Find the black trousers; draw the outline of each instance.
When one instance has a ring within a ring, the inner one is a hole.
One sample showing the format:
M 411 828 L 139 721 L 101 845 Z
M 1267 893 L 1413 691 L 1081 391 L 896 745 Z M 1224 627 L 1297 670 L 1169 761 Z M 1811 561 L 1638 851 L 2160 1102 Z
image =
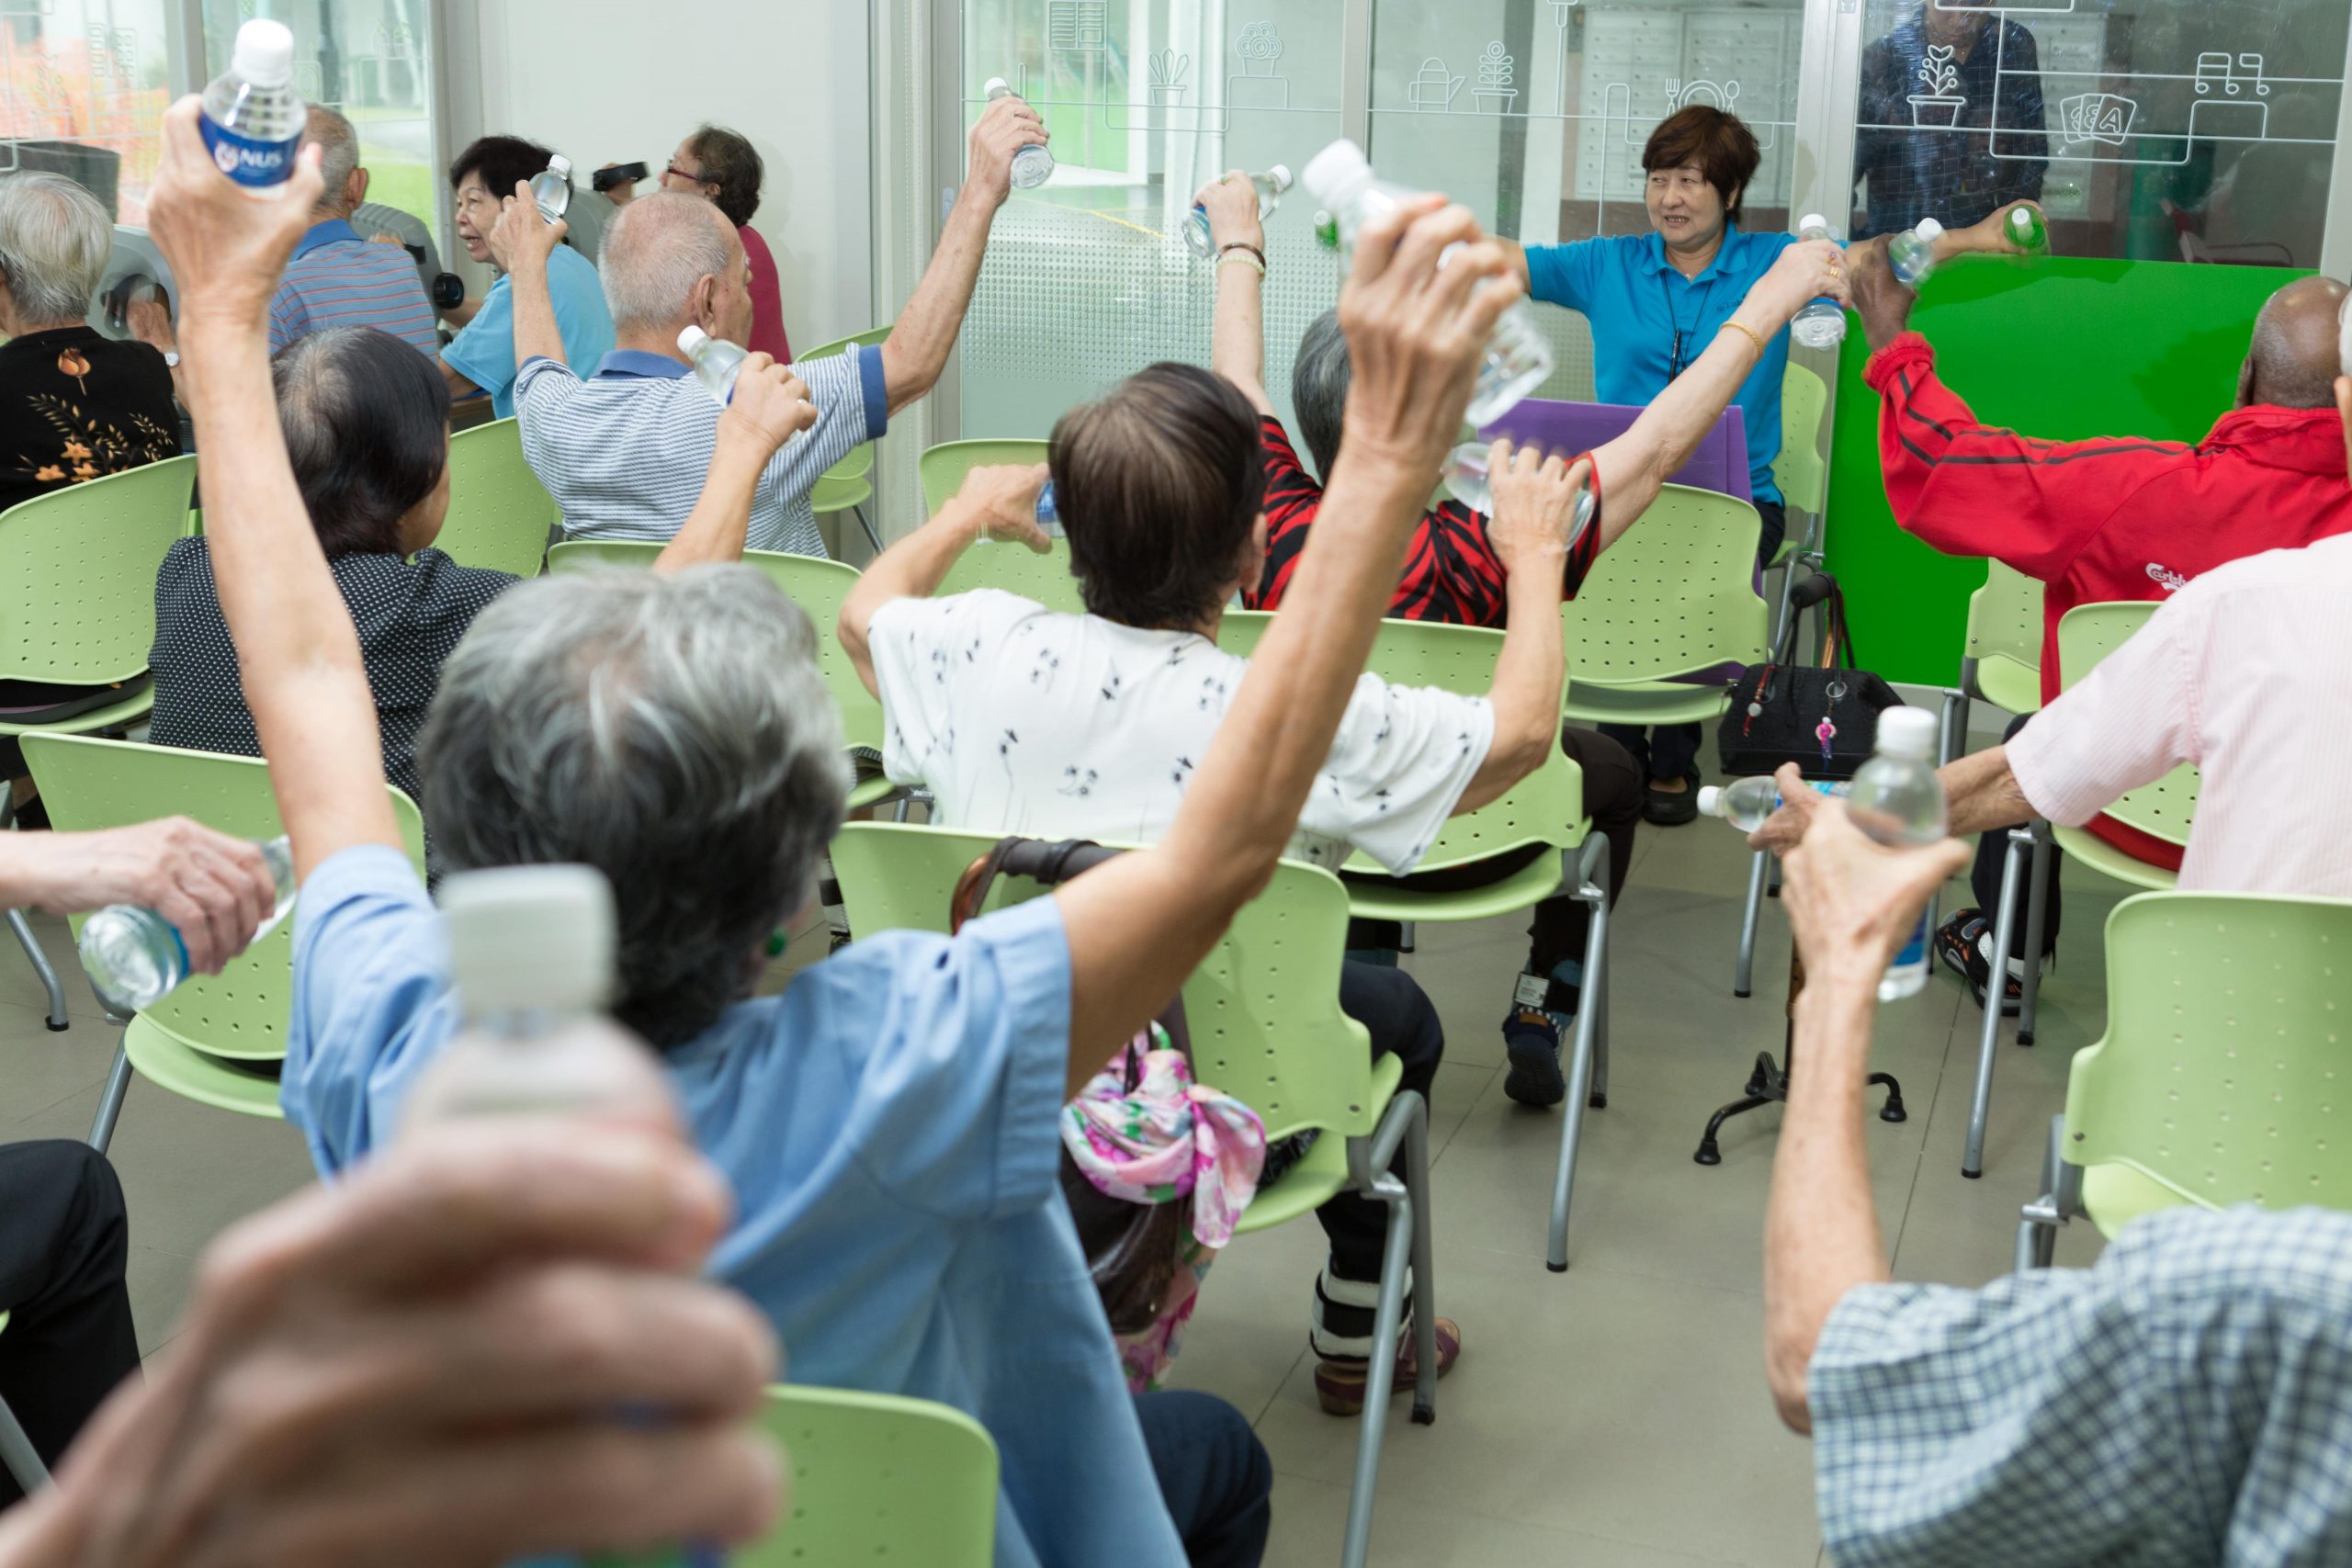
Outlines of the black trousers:
M 2007 849 L 2008 829 L 2001 829 L 1980 835 L 1972 877 L 1973 893 L 1990 930 L 1996 929 L 2004 857 Z M 2043 936 L 2043 955 L 2054 953 L 2061 921 L 2060 872 L 2064 854 L 2053 842 L 2049 849 L 2049 882 Z M 2019 901 L 2009 956 L 2023 962 L 2028 941 L 2027 919 L 2031 887 L 2029 862 L 2028 874 L 2019 880 Z M 2031 715 L 2015 717 L 2004 731 L 2004 743 L 2014 739 L 2031 719 Z
M 1701 775 L 1697 761 L 1704 740 L 1704 727 L 1692 723 L 1650 728 L 1604 724 L 1600 732 L 1623 745 L 1643 769 L 1645 779 L 1685 779 L 1695 784 Z M 1786 513 L 1783 503 L 1758 500 L 1754 503 L 1761 524 L 1758 559 L 1759 570 L 1769 565 L 1786 536 Z
M 127 1219 L 119 1182 L 105 1157 L 79 1142 L 46 1141 L 0 1145 L 0 1307 L 11 1314 L 0 1339 L 0 1393 L 45 1462 L 53 1467 L 100 1403 L 139 1366 L 139 1353 L 126 1287 Z M 14 1480 L 0 1467 L 0 1507 L 22 1496 Z
M 1372 1057 L 1398 1056 L 1403 1070 L 1398 1089 L 1415 1091 L 1428 1100 L 1443 1052 L 1443 1032 L 1433 1004 L 1412 976 L 1396 967 L 1350 961 L 1342 964 L 1340 1000 L 1344 1012 L 1369 1031 Z M 1381 1278 L 1388 1205 L 1351 1193 L 1339 1196 L 1318 1209 L 1317 1215 L 1330 1243 L 1332 1272 L 1341 1279 L 1374 1282 Z M 1404 1151 L 1401 1145 L 1391 1169 L 1401 1178 L 1404 1172 Z
M 1245 1416 L 1227 1402 L 1197 1392 L 1171 1391 L 1136 1395 L 1135 1406 L 1160 1492 L 1193 1568 L 1256 1568 L 1262 1557 L 1270 1529 L 1272 1462 Z

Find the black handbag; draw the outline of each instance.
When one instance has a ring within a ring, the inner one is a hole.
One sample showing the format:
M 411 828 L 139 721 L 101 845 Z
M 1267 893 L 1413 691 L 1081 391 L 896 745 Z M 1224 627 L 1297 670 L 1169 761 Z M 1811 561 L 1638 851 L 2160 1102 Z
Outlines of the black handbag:
M 1796 764 L 1809 780 L 1849 781 L 1873 752 L 1877 714 L 1904 701 L 1892 686 L 1877 674 L 1859 669 L 1840 590 L 1832 578 L 1818 573 L 1801 587 L 1792 606 L 1787 639 L 1775 662 L 1751 668 L 1732 688 L 1732 704 L 1718 727 L 1718 752 L 1723 773 L 1735 777 L 1772 773 L 1788 762 Z M 1797 665 L 1792 660 L 1802 601 L 1820 603 L 1823 639 L 1815 666 Z

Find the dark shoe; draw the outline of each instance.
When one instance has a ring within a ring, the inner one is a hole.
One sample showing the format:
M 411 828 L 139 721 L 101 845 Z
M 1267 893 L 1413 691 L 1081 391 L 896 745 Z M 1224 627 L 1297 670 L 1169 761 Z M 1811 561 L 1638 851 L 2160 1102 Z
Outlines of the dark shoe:
M 1503 1030 L 1510 1066 L 1504 1084 L 1504 1094 L 1515 1102 L 1535 1108 L 1548 1108 L 1558 1104 L 1565 1099 L 1566 1086 L 1560 1061 L 1561 1030 L 1551 1015 L 1539 1008 L 1519 1007 L 1506 1020 Z
M 1943 923 L 1934 934 L 1933 944 L 1941 963 L 1964 980 L 1980 1010 L 1984 1007 L 1992 967 L 1986 953 L 1990 946 L 1991 925 L 1979 909 L 1962 909 Z M 2005 976 L 2002 1008 L 2003 1016 L 2018 1016 L 2022 1008 L 2023 981 L 2015 965 Z M 2042 961 L 2046 970 L 2049 959 L 2045 953 Z
M 1698 815 L 1698 792 L 1694 783 L 1679 793 L 1664 791 L 1653 786 L 1645 787 L 1645 818 L 1651 824 L 1663 827 L 1685 825 L 1694 821 Z
M 1314 1379 L 1318 1402 L 1326 1414 L 1342 1417 L 1361 1416 L 1368 1382 L 1369 1362 L 1362 1359 L 1320 1359 Z M 1392 1393 L 1411 1389 L 1418 1372 L 1417 1342 L 1409 1319 L 1400 1333 Z M 1458 1324 L 1442 1317 L 1433 1325 L 1438 1354 L 1438 1375 L 1442 1378 L 1457 1361 L 1462 1348 Z

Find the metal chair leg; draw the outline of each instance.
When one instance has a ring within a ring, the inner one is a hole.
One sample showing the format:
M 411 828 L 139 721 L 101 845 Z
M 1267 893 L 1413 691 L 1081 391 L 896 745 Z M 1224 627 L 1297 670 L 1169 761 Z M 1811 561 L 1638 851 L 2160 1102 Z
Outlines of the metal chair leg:
M 1384 1170 L 1373 1182 L 1367 1196 L 1389 1205 L 1382 1272 L 1353 1484 L 1349 1506 L 1342 1561 L 1344 1568 L 1362 1568 L 1366 1563 L 1380 1454 L 1396 1358 L 1392 1348 L 1397 1339 L 1415 1224 L 1412 1200 L 1403 1184 Z
M 1406 1181 L 1410 1204 L 1414 1323 L 1417 1363 L 1412 1421 L 1417 1425 L 1434 1424 L 1438 1359 L 1432 1234 L 1433 1212 L 1429 1178 L 1429 1107 L 1415 1095 L 1405 1139 L 1407 1161 Z
M 1996 913 L 1993 952 L 1996 955 L 1986 993 L 1974 1091 L 1962 1170 L 1964 1179 L 1980 1179 L 1983 1172 L 1983 1156 L 2006 974 L 2005 960 L 2015 934 L 2018 887 L 2024 852 L 2030 849 L 2032 836 L 2026 829 L 2011 829 L 2006 845 L 1999 904 Z
M 2052 1266 L 2058 1229 L 2083 1211 L 2081 1198 L 2081 1169 L 2064 1159 L 2064 1116 L 2053 1115 L 2044 1156 L 2041 1197 L 2022 1207 L 2014 1260 L 2018 1273 Z
M 2027 955 L 2017 1037 L 2018 1044 L 2030 1046 L 2035 1041 L 2037 1008 L 2046 928 L 2047 907 L 2052 874 L 2052 829 L 2047 821 L 2038 820 L 2029 826 L 2033 837 L 2025 951 Z
M 855 505 L 851 508 L 867 538 L 876 557 L 879 557 L 885 550 L 884 544 L 861 505 Z
M 1547 1267 L 1553 1272 L 1566 1272 L 1567 1224 L 1583 1117 L 1591 1098 L 1597 1053 L 1606 1052 L 1600 1039 L 1606 1028 L 1609 852 L 1606 840 L 1596 833 L 1588 842 L 1576 897 L 1591 906 L 1584 959 L 1584 997 L 1579 1008 L 1564 1111 L 1561 1152 L 1556 1168 L 1548 1238 Z
M 119 1045 L 87 1140 L 90 1146 L 104 1156 L 108 1151 L 133 1070 L 125 1044 Z
M 51 1032 L 64 1032 L 69 1026 L 64 993 L 60 979 L 35 934 L 19 910 L 10 909 L 6 912 L 6 923 L 41 982 L 47 997 L 47 1026 Z
M 1758 851 L 1754 854 L 1747 888 L 1736 968 L 1735 996 L 1743 999 L 1751 996 L 1753 966 L 1769 872 L 1770 851 Z
M 0 1461 L 28 1496 L 48 1485 L 49 1473 L 31 1440 L 4 1400 L 0 1400 Z

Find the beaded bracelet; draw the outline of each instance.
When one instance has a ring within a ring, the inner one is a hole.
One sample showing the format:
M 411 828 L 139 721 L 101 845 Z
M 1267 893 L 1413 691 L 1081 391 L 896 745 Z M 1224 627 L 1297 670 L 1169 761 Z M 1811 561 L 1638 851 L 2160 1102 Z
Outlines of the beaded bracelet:
M 1261 279 L 1267 276 L 1267 266 L 1261 257 L 1249 246 L 1231 246 L 1220 254 L 1216 265 L 1220 268 L 1228 263 L 1238 261 L 1253 266 Z

